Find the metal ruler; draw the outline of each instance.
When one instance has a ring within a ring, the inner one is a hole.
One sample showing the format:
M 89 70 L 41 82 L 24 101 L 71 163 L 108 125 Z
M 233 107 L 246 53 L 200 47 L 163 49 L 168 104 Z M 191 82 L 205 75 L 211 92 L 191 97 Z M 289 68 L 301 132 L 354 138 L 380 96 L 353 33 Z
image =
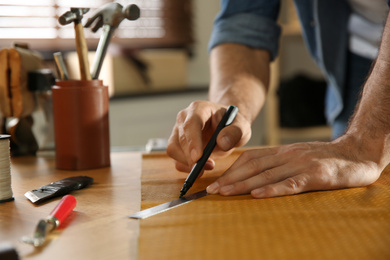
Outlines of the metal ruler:
M 180 206 L 196 199 L 204 197 L 208 195 L 206 190 L 204 190 L 199 192 L 189 195 L 183 197 L 154 207 L 137 212 L 128 216 L 128 217 L 136 219 L 144 219 L 149 217 L 166 211 L 176 207 Z

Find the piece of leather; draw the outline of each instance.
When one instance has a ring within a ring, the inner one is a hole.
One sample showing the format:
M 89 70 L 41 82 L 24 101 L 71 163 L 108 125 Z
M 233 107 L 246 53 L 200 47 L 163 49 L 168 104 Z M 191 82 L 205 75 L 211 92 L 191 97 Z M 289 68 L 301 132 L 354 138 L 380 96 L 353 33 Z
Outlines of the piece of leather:
M 140 221 L 139 259 L 256 259 L 390 259 L 390 168 L 387 168 L 375 183 L 366 187 L 326 191 L 309 192 L 297 195 L 265 199 L 254 199 L 249 195 L 226 197 L 218 195 L 209 195 L 173 209 Z M 141 183 L 142 195 L 141 208 L 143 209 L 176 199 L 187 175 L 175 171 L 173 160 L 162 154 L 144 155 Z M 188 194 L 204 189 L 236 159 L 240 152 L 235 152 L 226 159 L 217 161 L 217 168 L 196 181 Z
M 12 116 L 11 103 L 9 85 L 9 70 L 8 53 L 8 49 L 1 49 L 0 52 L 0 112 L 2 113 L 3 117 L 10 117 Z
M 43 68 L 42 59 L 38 53 L 24 48 L 15 47 L 9 49 L 9 59 L 10 77 L 9 86 L 11 97 L 12 116 L 18 118 L 30 115 L 32 114 L 36 107 L 36 101 L 32 92 L 28 90 L 28 86 L 27 85 L 28 81 L 27 76 L 28 71 L 39 69 Z

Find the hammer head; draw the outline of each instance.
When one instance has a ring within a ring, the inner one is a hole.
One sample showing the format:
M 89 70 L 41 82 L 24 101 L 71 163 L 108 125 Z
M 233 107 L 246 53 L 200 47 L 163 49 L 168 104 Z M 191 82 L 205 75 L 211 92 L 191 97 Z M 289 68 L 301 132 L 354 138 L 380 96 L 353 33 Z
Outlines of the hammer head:
M 129 4 L 131 5 L 126 6 L 124 10 L 123 11 L 124 16 L 129 20 L 137 20 L 140 16 L 140 10 L 138 6 L 134 4 Z
M 94 27 L 93 25 L 92 31 L 95 32 L 103 25 L 108 25 L 112 28 L 118 27 L 122 20 L 126 18 L 130 20 L 134 20 L 138 19 L 139 15 L 139 9 L 137 5 L 132 5 L 124 10 L 122 5 L 117 3 L 108 3 L 98 10 L 92 17 L 88 19 L 87 24 L 86 22 L 85 27 L 89 27 L 96 19 L 97 21 Z
M 80 23 L 82 19 L 84 14 L 88 12 L 91 9 L 87 8 L 71 8 L 71 10 L 67 12 L 60 16 L 58 20 L 61 25 L 65 25 L 71 23 L 71 22 Z

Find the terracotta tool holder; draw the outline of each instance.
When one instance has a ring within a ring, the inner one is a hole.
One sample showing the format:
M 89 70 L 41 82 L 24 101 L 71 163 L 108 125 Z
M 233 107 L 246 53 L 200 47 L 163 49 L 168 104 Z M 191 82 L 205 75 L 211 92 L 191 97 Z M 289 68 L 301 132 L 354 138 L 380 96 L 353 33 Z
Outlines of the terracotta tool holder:
M 67 170 L 82 170 L 106 167 L 110 165 L 109 119 L 109 102 L 108 87 L 103 85 L 102 80 L 67 80 L 63 81 L 57 81 L 55 86 L 52 89 L 54 126 L 56 153 L 56 168 Z

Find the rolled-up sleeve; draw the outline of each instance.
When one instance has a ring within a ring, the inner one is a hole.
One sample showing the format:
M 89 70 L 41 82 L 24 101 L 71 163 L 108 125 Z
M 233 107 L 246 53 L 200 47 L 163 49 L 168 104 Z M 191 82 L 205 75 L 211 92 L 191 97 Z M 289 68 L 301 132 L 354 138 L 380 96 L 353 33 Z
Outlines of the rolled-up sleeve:
M 254 48 L 267 50 L 271 55 L 272 60 L 277 56 L 279 45 L 279 39 L 281 30 L 279 25 L 276 22 L 279 10 L 279 1 L 273 0 L 264 1 L 248 0 L 223 0 L 221 3 L 221 10 L 214 22 L 214 25 L 208 47 L 209 51 L 216 46 L 223 43 L 236 43 L 245 45 Z

